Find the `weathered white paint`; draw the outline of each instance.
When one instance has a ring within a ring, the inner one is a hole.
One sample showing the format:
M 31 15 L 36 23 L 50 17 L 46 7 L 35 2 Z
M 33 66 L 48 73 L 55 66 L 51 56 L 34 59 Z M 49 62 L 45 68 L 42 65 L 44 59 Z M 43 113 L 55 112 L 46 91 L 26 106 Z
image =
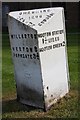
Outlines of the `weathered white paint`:
M 15 72 L 15 78 L 17 86 L 17 93 L 19 98 L 22 103 L 42 108 L 47 110 L 50 106 L 67 93 L 69 89 L 68 86 L 69 77 L 68 66 L 66 51 L 66 42 L 65 25 L 64 14 L 64 10 L 61 6 L 57 8 L 51 8 L 39 9 L 22 11 L 10 12 L 9 15 L 9 23 L 8 21 L 10 40 L 11 46 Z M 21 57 L 21 54 L 24 54 L 24 56 Z M 25 55 L 27 56 L 25 59 Z M 43 37 L 40 36 L 43 35 Z M 35 53 L 36 57 L 34 55 Z M 54 33 L 56 32 L 57 34 Z M 37 47 L 37 52 L 36 50 Z

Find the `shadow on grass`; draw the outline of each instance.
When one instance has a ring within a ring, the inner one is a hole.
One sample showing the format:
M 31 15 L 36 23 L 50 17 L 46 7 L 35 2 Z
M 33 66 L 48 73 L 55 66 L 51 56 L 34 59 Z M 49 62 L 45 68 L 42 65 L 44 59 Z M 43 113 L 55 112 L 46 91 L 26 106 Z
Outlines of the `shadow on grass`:
M 16 112 L 20 112 L 20 111 L 24 112 L 24 111 L 28 112 L 37 110 L 41 110 L 40 109 L 30 106 L 22 104 L 19 102 L 18 103 L 16 99 L 12 99 L 12 100 L 3 101 L 2 104 L 2 113 Z

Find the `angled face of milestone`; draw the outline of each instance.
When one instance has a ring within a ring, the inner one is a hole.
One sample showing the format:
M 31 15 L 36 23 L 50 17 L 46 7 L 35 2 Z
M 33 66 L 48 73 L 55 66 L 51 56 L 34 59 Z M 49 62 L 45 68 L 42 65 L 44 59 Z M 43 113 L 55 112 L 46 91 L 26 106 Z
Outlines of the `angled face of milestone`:
M 59 8 L 54 7 L 56 8 L 47 8 L 41 9 L 27 10 L 23 11 L 25 10 L 20 11 L 12 12 L 9 13 L 9 15 L 22 23 L 24 23 L 24 24 L 29 26 L 37 30 L 41 28 L 44 28 L 45 25 L 47 25 L 47 27 L 50 26 L 51 21 L 52 19 L 53 23 L 52 25 L 54 26 L 55 22 L 58 21 L 57 26 L 58 24 L 58 28 L 59 26 L 62 22 L 58 19 L 57 18 L 59 18 L 59 15 L 61 19 L 61 11 L 64 9 L 61 7 L 57 7 Z M 56 17 L 56 20 L 55 18 Z

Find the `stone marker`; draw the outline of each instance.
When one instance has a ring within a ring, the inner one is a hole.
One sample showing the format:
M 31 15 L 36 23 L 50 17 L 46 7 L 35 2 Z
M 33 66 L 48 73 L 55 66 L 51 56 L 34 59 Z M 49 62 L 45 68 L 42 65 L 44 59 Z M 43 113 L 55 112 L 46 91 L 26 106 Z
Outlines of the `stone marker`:
M 61 7 L 57 7 L 53 8 L 48 8 L 40 9 L 28 10 L 22 11 L 10 12 L 8 18 L 8 22 L 10 41 L 11 45 L 12 55 L 14 66 L 16 84 L 17 92 L 17 99 L 22 103 L 28 105 L 33 106 L 44 109 L 45 110 L 49 109 L 53 104 L 57 102 L 57 100 L 61 98 L 68 93 L 69 89 L 69 75 L 68 68 L 66 42 L 65 24 L 64 13 L 64 9 Z

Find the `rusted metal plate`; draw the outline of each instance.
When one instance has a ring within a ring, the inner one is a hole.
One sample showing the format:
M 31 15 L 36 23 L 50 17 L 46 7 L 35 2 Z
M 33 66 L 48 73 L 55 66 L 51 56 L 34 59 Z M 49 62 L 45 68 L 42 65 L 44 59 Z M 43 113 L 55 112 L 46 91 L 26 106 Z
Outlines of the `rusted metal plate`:
M 65 23 L 64 14 L 64 10 L 61 6 L 57 8 L 53 8 L 39 9 L 22 11 L 12 12 L 9 13 L 9 18 L 8 22 L 9 30 L 10 41 L 11 45 L 13 62 L 14 63 L 15 77 L 17 88 L 17 94 L 19 99 L 22 103 L 42 108 L 46 110 L 59 99 L 65 95 L 69 90 L 68 83 L 69 79 L 68 64 L 67 59 L 66 42 Z

